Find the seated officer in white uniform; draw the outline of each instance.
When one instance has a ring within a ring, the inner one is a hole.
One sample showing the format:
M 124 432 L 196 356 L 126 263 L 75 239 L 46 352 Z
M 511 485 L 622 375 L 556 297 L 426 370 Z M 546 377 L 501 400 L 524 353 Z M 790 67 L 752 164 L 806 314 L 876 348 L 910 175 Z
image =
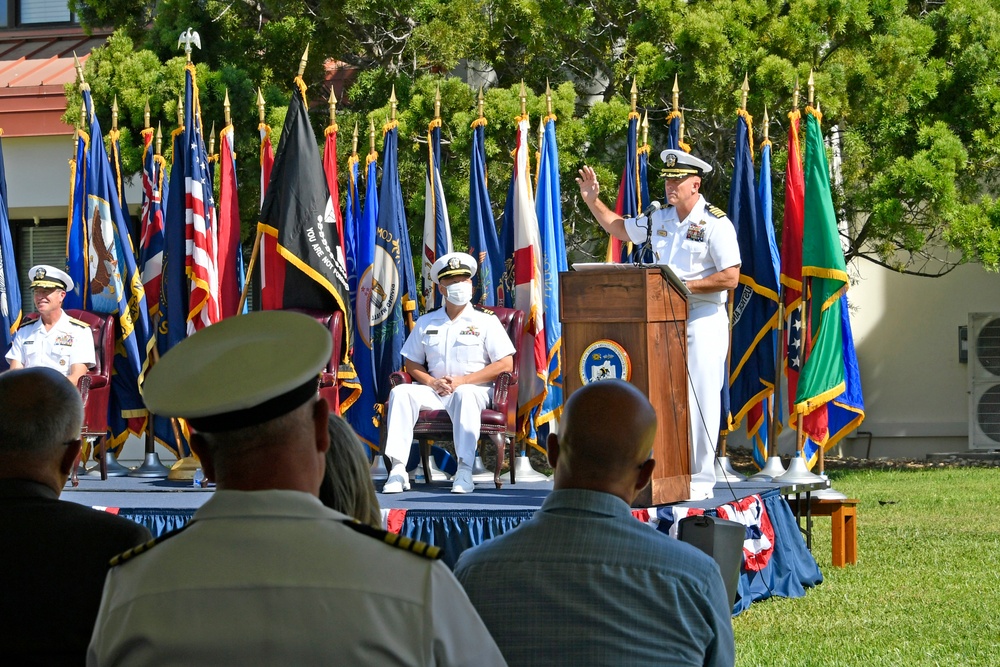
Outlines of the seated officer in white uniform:
M 93 335 L 87 324 L 68 316 L 61 307 L 67 292 L 73 290 L 74 284 L 70 276 L 63 271 L 47 265 L 38 265 L 29 270 L 34 304 L 39 316 L 37 320 L 23 324 L 16 333 L 11 348 L 6 355 L 10 368 L 45 367 L 56 370 L 68 378 L 75 386 L 80 377 L 96 364 Z
M 147 407 L 158 415 L 186 418 L 194 431 L 190 444 L 217 489 L 183 529 L 115 558 L 107 577 L 87 659 L 87 665 L 504 665 L 502 656 L 472 605 L 434 547 L 378 530 L 322 505 L 317 496 L 323 478 L 329 441 L 327 404 L 318 394 L 318 378 L 333 350 L 329 331 L 308 316 L 282 311 L 265 311 L 230 318 L 200 331 L 175 346 L 151 369 L 143 389 Z
M 598 197 L 600 187 L 592 168 L 584 166 L 577 179 L 582 197 L 601 226 L 615 238 L 641 245 L 648 243 L 656 263 L 669 265 L 691 292 L 688 301 L 687 335 L 689 392 L 689 410 L 691 417 L 691 500 L 712 498 L 715 479 L 715 455 L 721 420 L 721 391 L 725 381 L 725 365 L 729 344 L 729 322 L 725 305 L 727 292 L 737 287 L 741 261 L 735 228 L 722 210 L 709 204 L 700 193 L 702 176 L 713 169 L 708 163 L 683 151 L 666 149 L 660 155 L 664 163 L 665 193 L 669 206 L 653 212 L 648 219 L 644 217 L 624 219 L 608 208 Z
M 389 394 L 386 454 L 391 460 L 391 469 L 382 493 L 398 493 L 410 488 L 405 465 L 412 445 L 414 425 L 421 409 L 446 409 L 451 419 L 458 466 L 451 491 L 456 494 L 473 492 L 472 467 L 480 433 L 481 413 L 490 403 L 493 382 L 500 373 L 512 371 L 515 348 L 499 319 L 491 312 L 471 305 L 472 289 L 471 276 L 477 272 L 477 262 L 467 253 L 454 252 L 442 256 L 432 265 L 431 274 L 445 298 L 444 306 L 420 317 L 403 346 L 404 368 L 415 383 L 398 385 Z

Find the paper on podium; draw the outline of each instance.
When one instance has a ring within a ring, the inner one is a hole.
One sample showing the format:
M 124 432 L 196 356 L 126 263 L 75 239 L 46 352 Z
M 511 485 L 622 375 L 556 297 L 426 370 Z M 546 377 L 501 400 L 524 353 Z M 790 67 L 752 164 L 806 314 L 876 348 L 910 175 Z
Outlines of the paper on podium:
M 579 262 L 571 265 L 574 271 L 586 271 L 600 269 L 608 269 L 631 270 L 638 268 L 655 268 L 659 269 L 667 281 L 671 283 L 681 294 L 687 297 L 692 294 L 686 285 L 669 266 L 664 264 L 646 265 L 641 265 L 637 266 L 629 263 L 616 263 L 594 262 L 583 263 Z

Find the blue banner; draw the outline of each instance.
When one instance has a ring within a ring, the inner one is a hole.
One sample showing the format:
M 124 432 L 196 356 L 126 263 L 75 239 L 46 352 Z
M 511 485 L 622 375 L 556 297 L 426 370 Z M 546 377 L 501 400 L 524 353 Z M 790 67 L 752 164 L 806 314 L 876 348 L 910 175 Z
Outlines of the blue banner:
M 14 259 L 13 247 L 8 210 L 8 201 L 2 145 L 0 141 L 0 329 L 0 371 L 8 367 L 4 356 L 11 346 L 14 334 L 20 323 L 22 315 L 22 301 L 18 275 Z
M 473 278 L 474 291 L 473 302 L 487 307 L 498 305 L 497 293 L 499 285 L 498 281 L 504 270 L 504 255 L 501 249 L 487 186 L 485 156 L 485 129 L 486 121 L 484 117 L 473 122 L 472 127 L 473 131 L 470 168 L 469 211 L 470 218 L 469 253 L 478 261 L 478 273 Z

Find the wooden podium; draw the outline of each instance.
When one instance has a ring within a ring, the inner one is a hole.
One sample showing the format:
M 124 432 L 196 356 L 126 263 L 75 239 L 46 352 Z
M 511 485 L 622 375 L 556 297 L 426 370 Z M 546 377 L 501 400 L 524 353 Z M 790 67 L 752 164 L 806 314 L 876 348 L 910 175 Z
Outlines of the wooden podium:
M 560 273 L 560 320 L 562 324 L 564 400 L 584 384 L 584 355 L 596 342 L 611 341 L 624 350 L 631 365 L 630 382 L 645 393 L 656 410 L 658 423 L 652 454 L 656 463 L 651 482 L 634 501 L 633 507 L 646 507 L 686 500 L 690 494 L 690 458 L 686 345 L 687 301 L 657 268 L 637 268 L 624 265 L 610 265 Z M 607 346 L 602 342 L 597 349 L 603 349 Z

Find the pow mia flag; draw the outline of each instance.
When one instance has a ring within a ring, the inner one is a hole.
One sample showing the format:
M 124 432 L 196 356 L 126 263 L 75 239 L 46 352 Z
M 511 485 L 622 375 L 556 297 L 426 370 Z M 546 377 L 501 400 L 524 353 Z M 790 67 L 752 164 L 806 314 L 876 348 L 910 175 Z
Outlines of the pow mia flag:
M 305 101 L 305 84 L 297 77 L 296 84 L 288 109 L 266 196 L 260 214 L 259 230 L 276 238 L 279 253 L 287 263 L 279 309 L 306 308 L 329 312 L 337 309 L 344 313 L 345 340 L 351 340 L 349 331 L 351 316 L 345 257 L 337 231 L 335 214 L 326 180 L 318 147 L 310 122 Z

